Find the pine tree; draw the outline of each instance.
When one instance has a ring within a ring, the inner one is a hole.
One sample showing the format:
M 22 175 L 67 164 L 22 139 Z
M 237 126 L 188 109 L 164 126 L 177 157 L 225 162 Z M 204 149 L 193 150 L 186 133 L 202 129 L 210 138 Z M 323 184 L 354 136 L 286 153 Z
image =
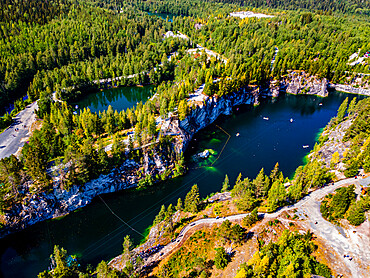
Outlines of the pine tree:
M 177 204 L 175 208 L 177 212 L 178 211 L 181 211 L 183 208 L 183 206 L 181 198 L 178 198 Z
M 254 184 L 256 198 L 262 197 L 266 196 L 269 188 L 269 180 L 267 176 L 266 176 L 264 172 L 264 168 L 262 168 L 259 173 L 253 181 L 253 186 Z
M 230 184 L 229 183 L 229 179 L 227 174 L 226 173 L 225 177 L 222 187 L 221 192 L 226 192 L 229 188 Z
M 123 249 L 122 258 L 125 263 L 129 262 L 131 258 L 131 250 L 133 246 L 133 244 L 131 240 L 129 235 L 126 235 L 124 239 L 123 245 Z
M 348 107 L 348 114 L 350 117 L 354 116 L 356 109 L 356 103 L 357 99 L 355 96 L 351 101 Z
M 162 205 L 160 210 L 158 214 L 155 218 L 154 222 L 152 223 L 155 225 L 159 223 L 165 219 L 166 214 L 166 210 L 165 205 Z
M 184 204 L 185 211 L 189 212 L 194 213 L 198 212 L 198 206 L 200 202 L 199 193 L 199 189 L 197 185 L 198 184 L 195 184 L 186 196 Z
M 348 100 L 348 96 L 342 103 L 338 109 L 338 111 L 336 121 L 337 124 L 341 122 L 343 120 L 347 110 Z
M 275 181 L 272 185 L 269 191 L 268 196 L 268 202 L 269 210 L 271 211 L 275 211 L 278 207 L 282 205 L 286 198 L 286 192 L 284 186 L 281 182 L 277 181 Z
M 283 179 L 283 175 L 279 168 L 279 164 L 278 161 L 275 165 L 273 170 L 271 171 L 270 176 L 270 180 L 271 184 L 278 180 L 282 182 L 284 178 Z

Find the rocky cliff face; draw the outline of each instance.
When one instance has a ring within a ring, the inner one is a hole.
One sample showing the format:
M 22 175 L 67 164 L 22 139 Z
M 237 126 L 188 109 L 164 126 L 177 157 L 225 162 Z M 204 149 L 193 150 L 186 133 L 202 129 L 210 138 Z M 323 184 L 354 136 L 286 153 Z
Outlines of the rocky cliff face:
M 101 194 L 108 193 L 112 193 L 124 189 L 128 189 L 137 186 L 141 176 L 148 174 L 153 176 L 163 173 L 169 166 L 165 157 L 156 152 L 151 156 L 146 155 L 143 164 L 139 164 L 133 160 L 127 160 L 118 168 L 113 169 L 109 174 L 99 176 L 99 178 L 92 180 L 82 186 L 73 186 L 69 191 L 60 189 L 57 182 L 52 192 L 48 193 L 34 194 L 28 193 L 21 203 L 14 206 L 11 211 L 5 213 L 3 218 L 6 224 L 5 228 L 0 230 L 0 238 L 15 231 L 23 229 L 31 225 L 44 220 L 65 215 L 72 211 L 85 206 L 92 201 L 93 198 Z
M 85 206 L 91 202 L 93 198 L 101 194 L 114 192 L 138 186 L 139 182 L 145 175 L 149 175 L 154 178 L 157 174 L 160 175 L 168 169 L 173 168 L 173 164 L 169 163 L 165 156 L 158 151 L 154 151 L 150 156 L 146 154 L 141 165 L 133 160 L 127 160 L 118 168 L 113 169 L 109 174 L 103 175 L 81 186 L 74 186 L 68 191 L 60 189 L 58 185 L 57 177 L 54 177 L 55 186 L 51 193 L 34 194 L 28 193 L 21 204 L 15 205 L 12 210 L 4 214 L 6 226 L 0 230 L 0 238 L 15 231 L 23 229 L 31 225 L 44 220 L 65 215 L 72 211 Z M 166 126 L 162 131 L 164 134 L 174 136 L 175 140 L 174 148 L 178 152 L 184 152 L 194 134 L 214 121 L 222 114 L 227 115 L 231 115 L 233 106 L 244 104 L 254 104 L 258 101 L 259 89 L 255 88 L 250 90 L 244 90 L 221 97 L 207 97 L 202 104 L 197 106 L 186 119 L 180 122 L 176 117 L 168 119 Z
M 258 87 L 255 88 L 245 89 L 238 92 L 229 94 L 223 97 L 217 97 L 215 96 L 206 98 L 204 101 L 202 106 L 197 106 L 197 108 L 193 110 L 190 115 L 186 117 L 183 121 L 179 122 L 179 128 L 181 131 L 181 135 L 178 142 L 177 147 L 179 152 L 184 152 L 188 144 L 195 133 L 214 122 L 220 115 L 232 115 L 232 107 L 244 104 L 257 104 L 260 92 Z
M 354 87 L 350 85 L 334 84 L 330 84 L 329 87 L 330 88 L 334 89 L 338 91 L 355 94 L 364 95 L 370 96 L 370 89 L 358 88 Z
M 317 95 L 323 97 L 328 97 L 328 90 L 327 90 L 329 82 L 326 78 L 320 79 L 314 76 L 309 76 L 304 72 L 296 71 L 292 71 L 280 82 L 282 90 L 284 88 L 286 92 L 292 94 L 302 94 Z

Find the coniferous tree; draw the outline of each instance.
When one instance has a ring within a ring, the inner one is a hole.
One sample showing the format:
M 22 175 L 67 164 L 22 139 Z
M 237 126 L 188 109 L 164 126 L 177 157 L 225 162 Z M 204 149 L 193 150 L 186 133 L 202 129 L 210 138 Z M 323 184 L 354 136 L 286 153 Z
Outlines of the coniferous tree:
M 194 213 L 198 212 L 198 206 L 200 202 L 199 191 L 199 189 L 197 185 L 195 184 L 188 193 L 185 198 L 184 207 L 185 211 L 189 212 Z
M 229 183 L 229 179 L 227 174 L 226 173 L 225 177 L 222 187 L 221 192 L 226 192 L 229 188 L 230 184 Z

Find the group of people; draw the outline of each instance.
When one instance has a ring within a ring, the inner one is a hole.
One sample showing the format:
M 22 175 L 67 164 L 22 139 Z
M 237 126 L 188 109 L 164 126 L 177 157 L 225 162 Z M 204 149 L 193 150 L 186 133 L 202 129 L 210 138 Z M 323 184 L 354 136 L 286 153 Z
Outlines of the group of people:
M 139 256 L 144 259 L 157 252 L 164 247 L 160 244 L 157 245 L 148 249 L 144 250 L 139 253 Z

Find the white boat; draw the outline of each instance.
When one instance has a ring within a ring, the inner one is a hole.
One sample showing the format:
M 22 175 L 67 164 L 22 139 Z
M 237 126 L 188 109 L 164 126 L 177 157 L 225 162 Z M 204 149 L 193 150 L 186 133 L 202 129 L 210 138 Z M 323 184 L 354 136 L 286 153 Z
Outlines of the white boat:
M 320 103 L 319 102 L 319 106 L 322 106 L 324 104 Z
M 240 135 L 240 133 L 237 133 L 236 136 L 239 137 Z
M 264 120 L 269 120 L 269 118 L 267 117 L 263 117 Z
M 304 150 L 305 148 L 309 148 L 309 145 L 303 145 Z
M 291 124 L 293 122 L 293 118 L 291 118 L 290 120 Z

